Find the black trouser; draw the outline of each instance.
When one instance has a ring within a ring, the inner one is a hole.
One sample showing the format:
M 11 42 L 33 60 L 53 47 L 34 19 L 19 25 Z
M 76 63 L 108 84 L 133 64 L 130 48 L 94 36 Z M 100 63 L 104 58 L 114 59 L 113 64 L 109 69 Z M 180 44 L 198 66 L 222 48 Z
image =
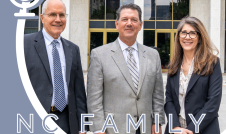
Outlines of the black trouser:
M 136 130 L 136 134 L 140 134 L 140 127 Z
M 53 119 L 56 123 L 62 130 L 68 134 L 70 134 L 69 118 L 69 113 L 68 106 L 66 106 L 64 110 L 62 112 L 58 111 L 53 112 L 52 113 L 50 109 L 50 113 L 57 115 L 59 119 L 57 120 Z

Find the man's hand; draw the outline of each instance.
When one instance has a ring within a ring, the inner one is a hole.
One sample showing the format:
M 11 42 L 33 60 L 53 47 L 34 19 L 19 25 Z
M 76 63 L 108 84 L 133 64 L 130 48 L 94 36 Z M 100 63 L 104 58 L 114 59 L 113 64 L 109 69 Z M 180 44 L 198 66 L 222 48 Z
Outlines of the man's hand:
M 94 133 L 97 134 L 107 134 L 105 132 L 103 133 Z
M 152 127 L 151 132 L 152 130 L 151 134 L 162 134 L 161 127 L 159 124 L 159 133 L 155 133 L 155 124 L 153 124 Z
M 86 132 L 84 133 L 79 132 L 79 134 L 86 134 Z
M 187 129 L 179 127 L 174 127 L 173 130 L 182 130 L 182 133 L 173 133 L 176 134 L 193 134 L 193 132 Z

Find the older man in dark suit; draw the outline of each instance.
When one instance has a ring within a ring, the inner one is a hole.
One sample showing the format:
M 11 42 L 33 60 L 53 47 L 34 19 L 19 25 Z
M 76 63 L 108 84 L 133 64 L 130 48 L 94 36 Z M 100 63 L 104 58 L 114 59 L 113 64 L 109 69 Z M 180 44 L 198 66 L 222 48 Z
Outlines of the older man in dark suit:
M 25 35 L 24 42 L 25 56 L 28 73 L 33 87 L 38 98 L 45 109 L 48 113 L 52 113 L 58 116 L 60 118 L 56 122 L 66 133 L 73 134 L 78 134 L 81 127 L 81 113 L 87 113 L 86 98 L 83 75 L 81 64 L 79 48 L 71 42 L 61 37 L 60 35 L 65 28 L 66 24 L 66 16 L 67 18 L 66 9 L 64 3 L 60 0 L 46 0 L 43 6 L 41 17 L 42 22 L 44 26 L 42 30 L 36 33 Z

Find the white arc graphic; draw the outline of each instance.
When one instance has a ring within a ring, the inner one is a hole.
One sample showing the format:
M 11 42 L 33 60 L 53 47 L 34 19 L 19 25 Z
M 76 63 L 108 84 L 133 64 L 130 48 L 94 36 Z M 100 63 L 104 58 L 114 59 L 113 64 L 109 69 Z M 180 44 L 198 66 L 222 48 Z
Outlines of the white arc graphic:
M 35 93 L 30 81 L 28 74 L 27 69 L 25 62 L 24 51 L 24 33 L 25 19 L 18 19 L 17 23 L 16 38 L 16 48 L 17 62 L 20 75 L 22 82 L 28 97 L 34 108 L 42 120 L 44 120 L 44 119 L 48 114 L 43 107 L 40 102 L 38 98 Z M 54 130 L 55 128 L 59 128 L 53 133 L 58 134 L 66 134 L 54 121 L 49 118 L 49 119 L 46 120 L 46 124 L 50 130 Z

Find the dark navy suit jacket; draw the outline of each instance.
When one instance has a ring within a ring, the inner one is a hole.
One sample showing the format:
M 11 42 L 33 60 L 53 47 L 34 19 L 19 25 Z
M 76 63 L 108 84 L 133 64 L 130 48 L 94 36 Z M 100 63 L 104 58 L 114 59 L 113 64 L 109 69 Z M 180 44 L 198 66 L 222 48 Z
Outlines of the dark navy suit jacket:
M 50 111 L 52 99 L 53 89 L 50 67 L 44 39 L 41 29 L 39 32 L 31 34 L 25 35 L 24 40 L 24 48 L 26 64 L 29 77 L 32 85 L 38 98 L 45 110 L 49 113 Z M 79 47 L 73 43 L 61 37 L 62 44 L 64 49 L 66 65 L 66 80 L 68 88 L 68 100 L 69 116 L 70 132 L 74 134 L 78 134 L 80 130 L 81 126 L 81 113 L 87 113 L 86 96 L 85 91 L 83 74 L 81 64 L 80 56 Z
M 192 75 L 190 80 L 188 86 L 185 98 L 185 113 L 186 117 L 187 129 L 191 130 L 195 134 L 195 126 L 189 116 L 190 112 L 195 117 L 196 121 L 198 121 L 202 114 L 207 114 L 206 115 L 201 123 L 199 127 L 199 133 L 202 134 L 220 134 L 218 119 L 218 112 L 221 100 L 222 94 L 222 76 L 219 59 L 217 59 L 217 63 L 214 65 L 214 69 L 212 74 L 207 76 L 203 76 L 195 74 Z M 166 101 L 164 107 L 165 112 L 169 122 L 169 114 L 173 114 L 173 123 L 172 128 L 177 127 L 175 126 L 180 126 L 179 117 L 180 110 L 179 99 L 178 100 L 179 94 L 179 81 L 180 71 L 179 71 L 173 76 L 168 76 L 165 96 L 166 94 Z M 165 132 L 165 134 L 169 134 L 169 125 L 167 124 Z

